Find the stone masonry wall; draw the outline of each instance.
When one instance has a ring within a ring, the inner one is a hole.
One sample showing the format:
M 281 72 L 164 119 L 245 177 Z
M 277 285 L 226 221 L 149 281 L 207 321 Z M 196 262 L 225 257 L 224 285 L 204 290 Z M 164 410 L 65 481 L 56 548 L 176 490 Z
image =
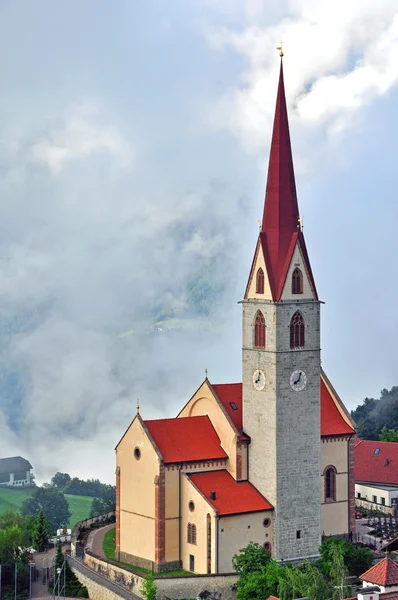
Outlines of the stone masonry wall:
M 200 592 L 206 591 L 218 593 L 220 600 L 235 600 L 236 596 L 235 591 L 231 588 L 237 581 L 237 574 L 227 574 L 225 575 L 197 575 L 178 577 L 155 577 L 155 582 L 158 589 L 157 600 L 161 600 L 187 598 L 197 598 Z M 114 583 L 123 588 L 128 592 L 137 596 L 142 597 L 141 589 L 144 578 L 128 569 L 123 568 L 110 561 L 98 558 L 91 553 L 87 552 L 86 555 L 85 563 L 94 573 L 104 577 L 110 582 Z M 97 597 L 90 594 L 90 598 L 97 600 Z M 101 596 L 98 600 L 103 600 Z M 108 600 L 108 596 L 103 599 Z

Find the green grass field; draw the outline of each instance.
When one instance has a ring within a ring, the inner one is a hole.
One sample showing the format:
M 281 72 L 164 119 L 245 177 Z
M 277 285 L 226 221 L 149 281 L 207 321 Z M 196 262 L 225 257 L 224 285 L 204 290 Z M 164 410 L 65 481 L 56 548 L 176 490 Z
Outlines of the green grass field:
M 0 486 L 0 514 L 4 512 L 7 509 L 11 509 L 19 511 L 24 500 L 32 494 L 34 488 L 15 488 L 7 489 Z M 89 516 L 90 509 L 93 498 L 86 496 L 66 495 L 65 496 L 69 504 L 70 511 L 72 514 L 69 525 L 72 529 L 76 522 L 83 520 Z

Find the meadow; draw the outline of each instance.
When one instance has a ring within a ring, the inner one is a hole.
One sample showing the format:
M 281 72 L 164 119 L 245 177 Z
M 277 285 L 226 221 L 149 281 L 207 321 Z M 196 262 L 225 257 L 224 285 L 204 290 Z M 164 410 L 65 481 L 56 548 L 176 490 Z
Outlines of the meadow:
M 33 491 L 33 487 L 19 488 L 8 488 L 0 487 L 0 514 L 9 509 L 20 511 L 22 504 L 26 498 L 32 495 Z M 69 525 L 72 529 L 77 521 L 83 520 L 89 516 L 90 509 L 93 498 L 86 496 L 81 496 L 65 494 L 70 510 L 72 514 Z

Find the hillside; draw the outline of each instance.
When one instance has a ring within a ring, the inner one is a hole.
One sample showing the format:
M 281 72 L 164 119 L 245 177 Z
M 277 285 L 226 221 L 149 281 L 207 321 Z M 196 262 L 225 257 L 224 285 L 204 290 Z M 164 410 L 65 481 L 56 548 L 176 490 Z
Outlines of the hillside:
M 32 488 L 7 489 L 0 486 L 0 514 L 4 512 L 7 509 L 11 509 L 19 511 L 24 500 L 32 494 Z M 72 514 L 70 522 L 70 526 L 72 529 L 76 522 L 84 519 L 89 516 L 90 509 L 93 498 L 86 496 L 80 496 L 65 494 L 67 500 Z

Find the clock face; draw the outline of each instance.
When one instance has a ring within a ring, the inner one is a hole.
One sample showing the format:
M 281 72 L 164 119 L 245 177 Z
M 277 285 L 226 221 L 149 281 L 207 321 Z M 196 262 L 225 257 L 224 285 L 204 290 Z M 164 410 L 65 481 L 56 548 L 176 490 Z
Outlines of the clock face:
M 263 371 L 259 369 L 257 369 L 253 374 L 253 384 L 255 389 L 259 391 L 263 390 L 265 386 L 265 375 Z
M 303 370 L 299 369 L 293 372 L 290 377 L 290 384 L 291 388 L 295 391 L 300 391 L 304 390 L 307 384 L 307 376 Z

